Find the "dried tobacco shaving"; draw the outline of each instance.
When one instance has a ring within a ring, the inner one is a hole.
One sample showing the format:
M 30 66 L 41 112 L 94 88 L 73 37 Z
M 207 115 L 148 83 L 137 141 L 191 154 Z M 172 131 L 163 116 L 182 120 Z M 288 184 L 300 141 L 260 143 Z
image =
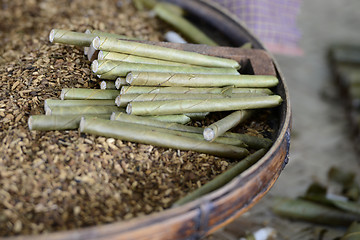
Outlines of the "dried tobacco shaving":
M 203 135 L 205 140 L 212 141 L 223 134 L 239 124 L 249 118 L 251 114 L 251 111 L 247 110 L 239 110 L 241 111 L 236 111 L 232 113 L 218 121 L 215 122 L 208 126 L 204 128 Z
M 278 84 L 278 80 L 275 76 L 253 75 L 226 75 L 222 76 L 204 73 L 202 74 L 180 73 L 162 72 L 148 72 L 142 71 L 140 72 L 131 72 L 126 75 L 126 80 L 129 85 L 156 86 L 181 87 L 219 87 L 232 86 L 240 88 L 246 87 L 247 88 L 267 88 L 274 87 Z
M 94 60 L 91 66 L 92 70 L 95 74 L 100 75 L 100 78 L 109 79 L 115 80 L 118 77 L 122 77 L 126 76 L 130 72 L 134 71 L 155 72 L 185 73 L 209 74 L 220 75 L 239 75 L 236 69 L 232 68 L 212 68 L 196 66 L 178 66 L 160 65 L 139 63 L 123 62 L 119 61 L 107 60 Z
M 152 58 L 165 60 L 208 67 L 226 68 L 230 68 L 239 69 L 240 67 L 239 63 L 235 60 L 205 55 L 193 52 L 184 51 L 180 50 L 157 46 L 141 43 L 123 40 L 120 40 L 113 38 L 100 37 L 95 38 L 92 43 L 92 46 L 97 50 L 103 50 L 111 52 L 116 52 Z
M 211 112 L 224 111 L 241 110 L 263 108 L 268 108 L 275 107 L 280 105 L 282 101 L 281 97 L 277 95 L 273 95 L 271 96 L 256 97 L 244 98 L 231 98 L 209 99 L 204 100 L 202 99 L 178 100 L 157 101 L 137 102 L 132 102 L 127 105 L 126 111 L 128 114 L 141 115 L 153 115 L 176 114 L 182 113 L 201 112 Z
M 96 119 L 82 118 L 79 128 L 81 132 L 93 134 L 102 136 L 111 137 L 122 140 L 135 142 L 149 144 L 155 146 L 179 149 L 182 150 L 190 150 L 210 154 L 221 157 L 240 159 L 246 156 L 250 153 L 244 148 L 228 145 L 217 143 L 211 143 L 201 140 L 158 131 L 156 127 L 145 126 L 137 124 L 106 120 Z
M 98 60 L 109 60 L 126 62 L 135 63 L 153 64 L 157 65 L 180 66 L 191 66 L 191 65 L 183 63 L 174 62 L 156 59 L 153 58 L 143 57 L 132 55 L 119 53 L 115 52 L 99 51 L 98 56 Z
M 266 154 L 267 150 L 261 149 L 245 158 L 240 161 L 234 166 L 199 188 L 174 203 L 173 206 L 174 207 L 183 205 L 200 197 L 213 191 L 220 188 L 237 176 L 253 165 L 262 157 Z
M 135 94 L 150 93 L 172 93 L 195 94 L 220 94 L 253 93 L 272 95 L 274 93 L 270 89 L 264 88 L 235 88 L 231 86 L 220 88 L 201 88 L 179 87 L 165 87 L 131 86 L 123 86 L 120 91 L 120 94 L 130 94 L 137 93 Z

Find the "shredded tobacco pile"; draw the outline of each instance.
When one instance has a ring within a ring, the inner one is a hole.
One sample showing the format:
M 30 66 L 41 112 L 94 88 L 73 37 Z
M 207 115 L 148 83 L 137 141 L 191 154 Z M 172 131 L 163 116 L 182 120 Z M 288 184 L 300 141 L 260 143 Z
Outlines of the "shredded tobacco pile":
M 226 160 L 204 154 L 160 148 L 78 133 L 78 131 L 56 131 L 44 132 L 28 130 L 27 122 L 29 115 L 44 114 L 43 107 L 44 100 L 48 98 L 59 98 L 61 89 L 68 87 L 98 87 L 98 80 L 91 74 L 89 61 L 84 57 L 82 49 L 63 45 L 49 43 L 48 35 L 52 27 L 82 32 L 90 28 L 155 41 L 163 40 L 162 36 L 169 26 L 143 12 L 137 12 L 129 1 L 103 0 L 72 1 L 40 0 L 3 0 L 0 6 L 0 76 L 1 80 L 0 103 L 0 187 L 0 236 L 41 233 L 101 224 L 134 217 L 162 210 L 182 196 L 213 178 L 233 164 Z M 241 130 L 257 135 L 271 131 L 267 125 L 251 122 Z

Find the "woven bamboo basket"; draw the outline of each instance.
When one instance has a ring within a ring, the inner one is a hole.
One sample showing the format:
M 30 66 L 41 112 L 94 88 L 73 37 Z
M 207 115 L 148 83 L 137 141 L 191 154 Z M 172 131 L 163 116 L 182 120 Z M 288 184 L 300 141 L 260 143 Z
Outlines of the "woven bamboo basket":
M 291 112 L 288 91 L 283 77 L 276 62 L 257 39 L 238 21 L 229 13 L 205 0 L 196 1 L 190 0 L 168 0 L 181 6 L 191 14 L 196 23 L 200 22 L 216 34 L 215 38 L 220 38 L 231 46 L 240 46 L 244 43 L 251 42 L 254 49 L 243 49 L 231 47 L 211 47 L 203 45 L 163 43 L 152 43 L 165 46 L 235 59 L 241 63 L 243 73 L 252 74 L 264 74 L 277 76 L 280 82 L 275 90 L 284 100 L 281 106 L 275 109 L 277 117 L 276 135 L 274 143 L 265 156 L 254 165 L 221 188 L 182 206 L 169 209 L 156 213 L 126 221 L 74 230 L 34 236 L 22 236 L 14 238 L 27 240 L 44 239 L 50 240 L 67 239 L 74 239 L 139 240 L 156 239 L 160 240 L 189 239 L 199 239 L 214 232 L 232 221 L 248 210 L 254 205 L 266 194 L 276 181 L 288 161 L 290 142 Z

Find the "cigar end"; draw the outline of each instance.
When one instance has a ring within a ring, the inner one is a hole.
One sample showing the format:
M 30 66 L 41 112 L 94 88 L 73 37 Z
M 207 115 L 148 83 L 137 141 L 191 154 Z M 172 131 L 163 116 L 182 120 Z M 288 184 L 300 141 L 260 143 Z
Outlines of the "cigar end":
M 92 70 L 95 74 L 98 70 L 98 68 L 99 64 L 97 60 L 94 60 L 91 65 Z
M 90 29 L 86 29 L 84 33 L 87 34 L 91 34 L 91 30 Z
M 49 41 L 52 43 L 54 41 L 55 35 L 56 30 L 54 29 L 53 28 L 50 32 L 49 37 Z
M 106 81 L 101 81 L 100 86 L 101 89 L 106 89 Z
M 99 50 L 100 44 L 100 36 L 99 38 L 98 36 L 94 38 L 92 42 L 92 45 L 94 49 Z
M 45 115 L 52 115 L 52 109 L 51 108 L 47 108 L 45 112 Z
M 126 108 L 126 112 L 127 114 L 131 114 L 132 112 L 132 105 L 133 104 L 129 103 Z
M 131 84 L 133 80 L 134 79 L 133 74 L 132 72 L 129 72 L 126 77 L 126 83 L 130 85 L 131 85 Z
M 33 118 L 31 115 L 28 119 L 28 125 L 30 132 L 32 129 L 33 122 Z
M 116 113 L 114 112 L 113 111 L 110 117 L 110 120 L 115 120 L 115 117 Z
M 121 95 L 120 95 L 116 97 L 115 102 L 118 107 L 122 106 L 121 105 Z
M 86 122 L 85 117 L 81 117 L 81 119 L 79 125 L 79 131 L 82 132 L 84 131 L 85 125 L 85 120 Z
M 98 54 L 98 60 L 103 60 L 104 59 L 104 55 L 103 51 L 100 50 Z
M 122 81 L 121 77 L 118 77 L 115 81 L 115 85 L 116 89 L 120 89 L 122 86 L 121 81 L 122 83 Z
M 205 128 L 203 132 L 204 139 L 208 141 L 209 141 L 213 140 L 215 135 L 214 131 L 210 128 Z
M 63 100 L 65 99 L 66 90 L 64 89 L 63 88 L 60 95 L 60 99 Z

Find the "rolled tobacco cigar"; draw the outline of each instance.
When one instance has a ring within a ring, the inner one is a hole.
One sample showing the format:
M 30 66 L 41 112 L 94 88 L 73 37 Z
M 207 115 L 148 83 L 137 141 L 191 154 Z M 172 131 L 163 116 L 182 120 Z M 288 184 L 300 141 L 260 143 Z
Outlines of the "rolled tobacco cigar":
M 256 152 L 248 156 L 229 169 L 212 180 L 184 197 L 180 199 L 173 204 L 173 207 L 179 206 L 183 205 L 215 190 L 220 188 L 229 182 L 234 178 L 243 172 L 247 169 L 254 164 L 265 155 L 266 151 L 265 149 L 261 149 Z
M 189 73 L 225 75 L 237 75 L 239 74 L 236 69 L 230 68 L 211 68 L 195 66 L 169 66 L 165 65 L 145 64 L 134 63 L 117 61 L 109 60 L 94 60 L 91 65 L 92 71 L 98 75 L 101 75 L 101 78 L 110 79 L 115 79 L 120 76 L 121 77 L 126 76 L 129 72 L 134 71 L 160 72 L 185 73 Z
M 34 115 L 30 116 L 28 120 L 28 124 L 29 130 L 39 130 L 43 131 L 58 130 L 70 130 L 77 129 L 79 128 L 79 124 L 82 117 L 85 116 L 92 118 L 97 118 L 108 119 L 110 118 L 110 114 L 89 115 L 85 115 L 84 114 L 80 115 Z
M 116 89 L 120 89 L 125 85 L 127 85 L 126 80 L 124 77 L 118 77 L 117 79 L 116 77 L 115 84 Z
M 146 116 L 146 117 L 163 122 L 174 123 L 185 124 L 191 121 L 191 118 L 183 114 L 178 114 L 176 115 L 170 115 L 152 116 Z
M 131 72 L 126 75 L 126 80 L 129 85 L 152 86 L 184 87 L 219 87 L 230 86 L 239 87 L 258 88 L 256 87 L 264 88 L 273 87 L 278 84 L 278 80 L 275 76 L 253 75 L 227 75 L 221 76 L 210 74 L 197 74 L 181 73 L 159 72 L 148 72 L 142 71 L 140 72 Z
M 49 108 L 59 107 L 72 106 L 90 106 L 88 105 L 97 106 L 114 106 L 116 105 L 114 100 L 66 100 L 50 99 L 46 99 L 44 102 L 44 108 L 45 112 L 47 112 Z
M 211 56 L 201 54 L 193 52 L 174 49 L 152 45 L 142 43 L 123 40 L 119 40 L 114 38 L 100 37 L 95 38 L 92 43 L 92 45 L 95 49 L 129 54 L 146 57 L 159 59 L 171 61 L 202 66 L 209 67 L 217 67 L 232 68 L 239 69 L 240 67 L 239 63 L 235 60 Z
M 133 123 L 161 128 L 163 128 L 180 131 L 194 133 L 202 134 L 204 129 L 205 128 L 189 126 L 175 123 L 166 123 L 152 119 L 147 118 L 142 116 L 131 115 L 121 112 L 116 112 L 111 115 L 111 120 Z M 267 149 L 272 145 L 272 141 L 270 139 L 262 138 L 257 137 L 244 134 L 227 132 L 222 136 L 230 138 L 234 138 L 242 141 L 251 148 L 258 149 L 264 148 Z
M 183 94 L 179 93 L 179 94 L 175 93 L 171 94 L 161 93 L 145 93 L 141 94 L 120 94 L 116 99 L 115 101 L 118 107 L 126 107 L 128 103 L 133 102 L 156 101 L 178 100 L 195 99 L 220 99 L 232 97 L 234 98 L 245 97 L 255 97 L 260 95 L 246 94 L 232 94 L 229 96 L 221 94 Z M 207 114 L 201 114 L 201 118 L 205 117 L 208 113 L 207 111 Z M 195 117 L 199 116 L 199 114 L 198 113 Z
M 217 138 L 217 137 L 222 135 L 226 132 L 232 128 L 236 126 L 241 122 L 245 120 L 250 116 L 251 112 L 248 110 L 239 110 L 241 111 L 236 111 L 223 118 L 216 122 L 215 122 L 204 129 L 203 135 L 205 140 L 212 141 Z
M 182 17 L 181 15 L 175 14 L 164 5 L 160 4 L 157 4 L 153 10 L 159 18 L 168 23 L 178 30 L 180 32 L 188 39 L 195 43 L 202 44 L 206 44 L 212 46 L 217 46 L 217 43 L 215 42 L 189 21 Z
M 231 98 L 209 99 L 204 100 L 200 99 L 180 100 L 157 101 L 139 102 L 132 102 L 127 105 L 126 111 L 128 114 L 141 115 L 156 115 L 177 114 L 181 113 L 202 112 L 230 111 L 237 110 L 255 109 L 262 108 L 268 108 L 275 107 L 281 104 L 282 100 L 280 96 L 276 95 L 270 96 L 265 96 L 246 98 Z
M 214 143 L 210 143 L 205 141 L 176 135 L 157 131 L 155 130 L 150 130 L 149 127 L 145 128 L 137 124 L 120 122 L 100 119 L 94 119 L 82 118 L 79 129 L 81 132 L 109 137 L 111 137 L 122 140 L 135 142 L 139 143 L 150 144 L 154 146 L 172 148 L 182 150 L 190 150 L 210 154 L 221 157 L 230 158 L 242 158 L 248 155 L 248 151 L 244 148 L 229 145 Z
M 98 56 L 98 60 L 109 60 L 126 62 L 135 63 L 153 64 L 158 65 L 179 66 L 191 66 L 191 65 L 183 63 L 174 62 L 163 60 L 145 57 L 143 57 L 132 55 L 114 52 L 100 51 L 99 50 Z
M 61 98 L 62 100 L 75 99 L 85 99 L 83 100 L 92 99 L 108 99 L 106 100 L 115 99 L 119 94 L 119 90 L 90 89 L 84 88 L 63 88 L 61 94 Z
M 122 109 L 118 107 L 114 106 L 62 106 L 64 107 L 58 106 L 60 107 L 55 107 L 51 109 L 49 108 L 47 112 L 46 111 L 46 115 L 72 115 L 91 114 L 110 114 L 113 112 L 122 111 Z
M 98 36 L 110 37 L 122 39 L 128 39 L 130 38 L 122 35 L 114 34 L 98 31 L 92 31 L 90 30 L 85 33 L 71 31 L 59 29 L 52 29 L 50 32 L 49 37 L 49 41 L 53 43 L 59 43 L 73 45 L 79 46 L 88 47 L 90 46 L 94 38 Z
M 172 93 L 195 94 L 207 94 L 205 93 L 214 94 L 221 94 L 244 93 L 258 93 L 270 95 L 274 94 L 270 89 L 264 88 L 236 88 L 232 87 L 214 88 L 201 88 L 179 87 L 151 87 L 145 86 L 147 87 L 139 86 L 123 86 L 120 91 L 120 94 L 130 94 L 135 93 L 139 94 L 144 93 Z
M 117 89 L 115 83 L 115 81 L 104 81 L 106 80 L 100 82 L 100 88 L 103 89 Z

